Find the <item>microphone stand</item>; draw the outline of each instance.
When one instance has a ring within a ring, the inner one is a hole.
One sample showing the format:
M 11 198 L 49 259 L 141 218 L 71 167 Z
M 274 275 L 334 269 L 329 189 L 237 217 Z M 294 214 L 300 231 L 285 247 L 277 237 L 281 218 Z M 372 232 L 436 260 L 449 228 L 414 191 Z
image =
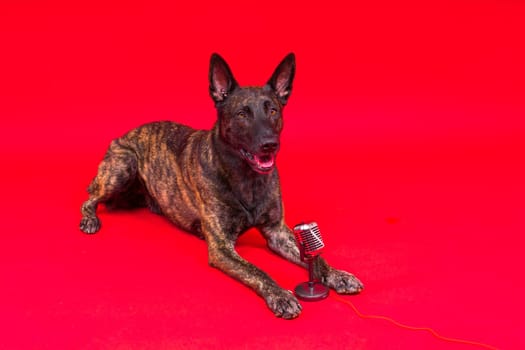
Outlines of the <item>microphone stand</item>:
M 296 296 L 300 299 L 306 301 L 318 301 L 324 299 L 328 296 L 329 292 L 329 288 L 320 282 L 315 280 L 314 275 L 314 264 L 320 255 L 311 256 L 313 255 L 304 255 L 304 249 L 301 243 L 300 255 L 301 253 L 301 260 L 308 264 L 309 280 L 300 284 L 296 286 L 295 291 Z

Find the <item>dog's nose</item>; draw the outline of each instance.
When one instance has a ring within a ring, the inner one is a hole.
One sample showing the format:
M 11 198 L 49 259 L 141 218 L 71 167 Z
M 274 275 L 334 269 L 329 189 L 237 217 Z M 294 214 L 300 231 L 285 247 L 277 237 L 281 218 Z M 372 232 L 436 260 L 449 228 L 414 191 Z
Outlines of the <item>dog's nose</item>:
M 274 141 L 268 141 L 270 142 L 266 142 L 261 145 L 260 150 L 265 153 L 271 153 L 276 152 L 279 147 L 279 143 Z

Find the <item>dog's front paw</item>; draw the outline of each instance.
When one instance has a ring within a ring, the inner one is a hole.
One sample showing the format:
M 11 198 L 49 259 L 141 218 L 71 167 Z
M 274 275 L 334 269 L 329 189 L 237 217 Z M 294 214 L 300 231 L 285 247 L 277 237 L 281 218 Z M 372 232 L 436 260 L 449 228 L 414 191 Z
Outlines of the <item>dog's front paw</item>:
M 301 313 L 302 307 L 299 302 L 293 294 L 289 291 L 281 289 L 279 289 L 273 292 L 272 292 L 265 298 L 268 306 L 277 317 L 281 317 L 285 319 L 292 319 L 297 317 Z
M 340 270 L 336 270 L 334 269 L 329 272 L 327 276 L 323 278 L 323 283 L 329 287 L 334 289 L 337 293 L 342 294 L 355 294 L 361 292 L 364 288 L 364 287 L 360 280 L 356 278 L 353 274 Z
M 80 228 L 80 230 L 88 234 L 93 234 L 97 232 L 100 229 L 101 225 L 100 220 L 96 217 L 92 217 L 86 216 L 81 219 Z

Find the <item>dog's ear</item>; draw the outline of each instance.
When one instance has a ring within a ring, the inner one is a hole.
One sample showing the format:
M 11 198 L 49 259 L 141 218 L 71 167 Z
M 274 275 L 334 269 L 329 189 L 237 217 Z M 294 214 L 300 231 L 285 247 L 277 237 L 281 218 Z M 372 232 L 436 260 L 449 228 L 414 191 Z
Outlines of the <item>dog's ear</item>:
M 237 87 L 237 83 L 234 78 L 229 67 L 225 61 L 222 57 L 215 53 L 211 57 L 210 61 L 209 80 L 210 85 L 209 86 L 210 95 L 215 102 L 218 103 L 224 101 L 229 94 Z
M 281 62 L 275 70 L 272 76 L 267 84 L 274 92 L 277 96 L 282 104 L 285 105 L 291 93 L 292 87 L 292 83 L 294 78 L 295 72 L 295 57 L 294 53 L 289 53 Z

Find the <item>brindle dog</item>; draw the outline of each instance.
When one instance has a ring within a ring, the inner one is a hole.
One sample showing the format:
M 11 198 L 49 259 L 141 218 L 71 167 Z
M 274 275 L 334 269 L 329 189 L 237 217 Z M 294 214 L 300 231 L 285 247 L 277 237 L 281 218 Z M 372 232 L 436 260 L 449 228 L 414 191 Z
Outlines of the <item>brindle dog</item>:
M 226 62 L 217 53 L 211 56 L 209 76 L 209 90 L 218 112 L 218 119 L 212 130 L 197 130 L 172 122 L 157 122 L 144 125 L 113 141 L 99 167 L 97 175 L 88 189 L 89 198 L 82 206 L 81 231 L 91 234 L 97 232 L 101 225 L 95 211 L 99 203 L 117 207 L 148 206 L 152 211 L 162 214 L 178 226 L 205 239 L 208 247 L 210 265 L 221 270 L 250 287 L 263 298 L 276 316 L 291 319 L 299 316 L 302 307 L 294 295 L 281 287 L 264 272 L 238 255 L 234 248 L 237 238 L 249 228 L 256 227 L 266 239 L 271 250 L 290 261 L 303 266 L 293 233 L 284 221 L 278 173 L 275 164 L 280 144 L 280 134 L 283 126 L 282 111 L 290 95 L 295 71 L 295 56 L 291 53 L 280 63 L 264 87 L 239 87 Z M 333 268 L 320 258 L 314 268 L 315 277 L 339 293 L 359 293 L 363 288 L 361 282 L 352 274 Z

